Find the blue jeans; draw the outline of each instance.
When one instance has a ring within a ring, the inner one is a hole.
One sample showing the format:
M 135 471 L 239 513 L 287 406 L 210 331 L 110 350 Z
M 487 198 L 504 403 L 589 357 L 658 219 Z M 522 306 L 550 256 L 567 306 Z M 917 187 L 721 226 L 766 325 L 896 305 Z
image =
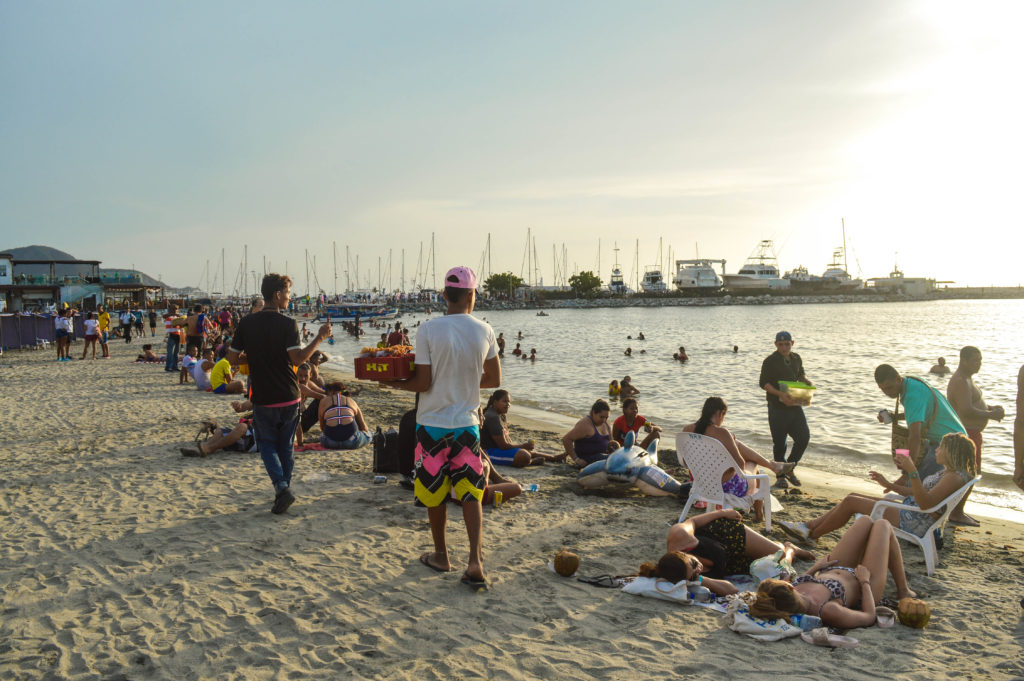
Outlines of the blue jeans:
M 776 407 L 768 406 L 769 425 L 773 441 L 773 457 L 776 462 L 786 462 L 787 437 L 793 437 L 793 446 L 788 461 L 792 463 L 799 462 L 809 443 L 810 436 L 809 429 L 802 407 Z
M 294 463 L 293 446 L 296 431 L 299 421 L 299 403 L 283 407 L 267 407 L 253 405 L 253 424 L 256 440 L 266 469 L 277 492 L 290 486 Z
M 937 446 L 929 442 L 925 447 L 925 453 L 922 458 L 920 464 L 917 468 L 922 481 L 929 476 L 944 469 L 937 462 L 936 456 L 937 452 Z
M 176 334 L 169 334 L 167 338 L 166 348 L 165 371 L 178 371 L 178 354 L 180 346 L 180 337 Z
M 369 431 L 356 431 L 352 436 L 343 441 L 336 441 L 331 439 L 325 435 L 321 434 L 320 442 L 323 447 L 334 450 L 344 449 L 349 450 L 354 449 L 358 449 L 366 445 L 371 441 L 372 437 Z

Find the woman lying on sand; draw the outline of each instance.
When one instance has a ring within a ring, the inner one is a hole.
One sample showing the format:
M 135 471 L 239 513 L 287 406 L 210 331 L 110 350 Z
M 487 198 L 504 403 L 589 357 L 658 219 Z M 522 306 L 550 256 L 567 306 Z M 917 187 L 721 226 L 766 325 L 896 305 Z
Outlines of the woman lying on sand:
M 722 425 L 727 412 L 727 406 L 723 398 L 714 396 L 706 399 L 698 422 L 683 427 L 684 432 L 692 432 L 714 438 L 724 445 L 738 467 L 727 470 L 722 479 L 724 491 L 742 499 L 752 493 L 747 480 L 739 472 L 756 473 L 758 465 L 771 469 L 777 476 L 792 471 L 796 464 L 771 461 L 767 460 L 754 450 L 740 442 L 726 429 Z M 759 505 L 755 505 L 756 518 L 760 521 L 763 511 Z
M 766 619 L 788 618 L 791 614 L 809 614 L 818 616 L 826 626 L 848 629 L 872 626 L 876 620 L 876 607 L 885 588 L 887 571 L 892 574 L 899 598 L 917 596 L 908 586 L 898 542 L 887 519 L 873 521 L 864 515 L 848 530 L 830 554 L 816 563 L 810 570 L 790 583 L 774 579 L 764 580 L 759 584 L 756 603 L 750 607 L 751 615 Z
M 894 457 L 896 465 L 907 474 L 909 485 L 898 485 L 887 480 L 880 472 L 871 471 L 870 478 L 883 487 L 886 492 L 895 492 L 904 496 L 903 502 L 923 508 L 933 507 L 976 476 L 974 444 L 967 436 L 959 433 L 950 433 L 943 438 L 936 452 L 936 461 L 945 468 L 922 480 L 910 456 L 898 455 Z M 815 540 L 821 536 L 844 526 L 855 513 L 870 515 L 876 502 L 882 498 L 852 492 L 835 507 L 820 517 L 804 522 L 779 522 L 784 530 L 797 538 Z M 922 537 L 939 514 L 934 514 L 889 508 L 883 516 L 894 526 Z
M 667 552 L 656 565 L 649 562 L 641 566 L 640 575 L 663 578 L 675 583 L 703 576 L 701 583 L 716 594 L 725 595 L 738 592 L 736 587 L 724 579 L 728 575 L 747 574 L 752 560 L 784 551 L 784 558 L 791 562 L 795 558 L 814 560 L 814 554 L 789 544 L 777 544 L 742 524 L 740 513 L 732 508 L 699 515 L 676 524 L 668 531 Z

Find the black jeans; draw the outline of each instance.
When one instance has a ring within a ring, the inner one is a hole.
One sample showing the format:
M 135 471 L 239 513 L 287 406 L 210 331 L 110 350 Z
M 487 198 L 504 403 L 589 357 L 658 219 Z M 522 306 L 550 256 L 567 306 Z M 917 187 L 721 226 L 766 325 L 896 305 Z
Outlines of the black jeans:
M 780 408 L 769 406 L 768 409 L 770 429 L 773 441 L 773 457 L 776 462 L 786 462 L 787 437 L 793 437 L 793 446 L 787 462 L 795 463 L 799 462 L 809 443 L 810 436 L 809 429 L 802 407 L 784 407 Z

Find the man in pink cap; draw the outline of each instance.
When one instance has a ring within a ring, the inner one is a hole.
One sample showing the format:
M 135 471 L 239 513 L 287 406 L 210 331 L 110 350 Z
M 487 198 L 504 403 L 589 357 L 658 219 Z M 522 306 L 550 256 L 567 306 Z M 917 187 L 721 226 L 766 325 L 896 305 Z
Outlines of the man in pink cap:
M 470 557 L 461 581 L 476 588 L 486 587 L 481 554 L 482 522 L 482 499 L 485 481 L 478 417 L 481 388 L 498 388 L 501 383 L 501 370 L 495 333 L 489 325 L 471 316 L 475 303 L 477 277 L 470 268 L 461 266 L 450 269 L 445 277 L 444 296 L 448 306 L 446 316 L 425 321 L 417 332 L 415 354 L 416 371 L 408 381 L 382 381 L 388 386 L 420 393 L 416 421 L 416 477 L 414 485 L 416 499 L 428 508 L 434 551 L 420 555 L 420 562 L 435 571 L 447 572 L 452 570 L 446 543 L 447 502 L 454 488 L 454 496 L 462 502 L 462 512 L 470 543 Z

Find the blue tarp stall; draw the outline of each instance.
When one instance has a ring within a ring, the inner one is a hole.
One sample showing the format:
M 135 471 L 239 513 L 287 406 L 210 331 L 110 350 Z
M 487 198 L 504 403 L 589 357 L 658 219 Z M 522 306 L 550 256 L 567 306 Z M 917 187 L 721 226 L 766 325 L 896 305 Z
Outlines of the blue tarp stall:
M 27 314 L 0 314 L 0 344 L 5 349 L 15 349 L 35 346 L 38 338 L 52 342 L 55 340 L 55 326 L 51 315 Z

